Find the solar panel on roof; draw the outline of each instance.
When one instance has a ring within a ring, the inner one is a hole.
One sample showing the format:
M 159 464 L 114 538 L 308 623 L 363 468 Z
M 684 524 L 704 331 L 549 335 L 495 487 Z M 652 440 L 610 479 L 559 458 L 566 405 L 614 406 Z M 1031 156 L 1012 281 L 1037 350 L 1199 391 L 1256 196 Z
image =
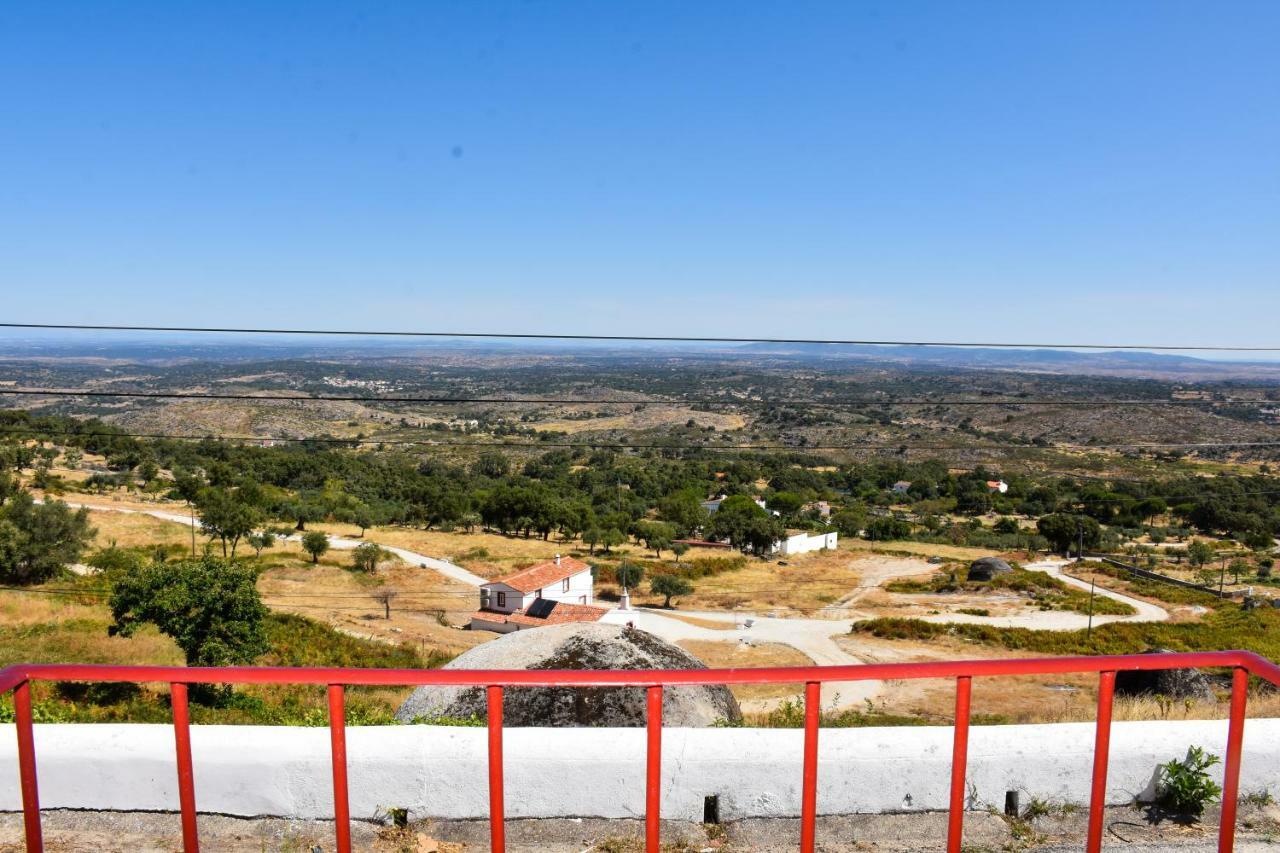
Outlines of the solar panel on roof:
M 552 600 L 538 598 L 526 610 L 527 615 L 536 618 L 540 618 L 544 619 L 549 617 L 557 604 Z

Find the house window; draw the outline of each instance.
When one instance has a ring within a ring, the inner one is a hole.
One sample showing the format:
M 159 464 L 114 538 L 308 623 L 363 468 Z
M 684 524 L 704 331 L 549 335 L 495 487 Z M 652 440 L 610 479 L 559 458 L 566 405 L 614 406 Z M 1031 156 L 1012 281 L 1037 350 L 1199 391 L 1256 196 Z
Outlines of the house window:
M 502 607 L 506 607 L 506 593 L 501 591 L 497 592 L 497 606 L 501 608 Z
M 569 578 L 565 578 L 562 582 L 562 592 L 568 592 L 570 587 L 570 582 Z

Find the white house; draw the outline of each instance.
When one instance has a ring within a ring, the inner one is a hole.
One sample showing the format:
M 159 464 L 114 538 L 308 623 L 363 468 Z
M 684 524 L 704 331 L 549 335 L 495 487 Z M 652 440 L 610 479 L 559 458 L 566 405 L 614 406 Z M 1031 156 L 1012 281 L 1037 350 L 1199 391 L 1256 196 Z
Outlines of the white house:
M 833 549 L 837 546 L 838 535 L 835 531 L 827 532 L 811 533 L 804 531 L 789 530 L 784 538 L 775 542 L 769 552 L 781 556 L 791 556 L 818 550 Z
M 1009 487 L 1007 483 L 1002 480 L 996 480 L 994 481 L 987 481 L 986 485 L 989 491 L 1003 494 L 1007 492 Z
M 581 621 L 597 621 L 607 610 L 592 605 L 594 600 L 591 566 L 573 558 L 556 555 L 553 560 L 529 567 L 514 574 L 482 585 L 480 589 L 480 610 L 473 615 L 470 624 L 472 628 L 503 633 L 550 624 Z
M 700 503 L 701 507 L 709 513 L 713 513 L 717 511 L 726 496 L 722 494 L 707 500 Z

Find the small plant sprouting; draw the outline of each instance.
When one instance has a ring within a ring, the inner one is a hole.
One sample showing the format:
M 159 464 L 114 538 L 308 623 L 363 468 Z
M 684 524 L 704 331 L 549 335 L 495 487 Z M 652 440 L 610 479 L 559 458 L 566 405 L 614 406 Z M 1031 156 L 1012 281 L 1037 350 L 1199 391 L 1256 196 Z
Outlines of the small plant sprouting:
M 1208 753 L 1198 746 L 1191 746 L 1184 760 L 1173 760 L 1161 766 L 1157 789 L 1157 804 L 1168 813 L 1199 818 L 1207 805 L 1217 800 L 1222 792 L 1220 786 L 1209 777 L 1208 769 L 1220 762 L 1220 757 Z

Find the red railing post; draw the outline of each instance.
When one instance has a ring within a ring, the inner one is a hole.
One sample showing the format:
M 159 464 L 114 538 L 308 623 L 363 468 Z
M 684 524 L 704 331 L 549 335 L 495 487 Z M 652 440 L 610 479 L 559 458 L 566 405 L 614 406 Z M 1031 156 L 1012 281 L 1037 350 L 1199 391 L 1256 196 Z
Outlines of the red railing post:
M 1106 804 L 1106 792 L 1114 689 L 1116 673 L 1112 671 L 1104 671 L 1099 674 L 1098 702 L 1096 720 L 1094 757 L 1091 786 L 1090 809 L 1087 826 L 1086 853 L 1100 853 L 1101 847 L 1104 812 Z
M 962 845 L 963 824 L 965 807 L 967 756 L 971 697 L 971 676 L 957 677 L 956 690 L 952 763 L 947 846 L 948 853 L 960 853 Z
M 328 688 L 328 698 L 334 802 L 336 849 L 339 853 L 351 853 L 351 839 L 345 728 L 345 710 L 344 687 L 339 684 L 330 684 Z
M 198 853 L 199 846 L 194 788 L 194 775 L 189 723 L 188 689 L 185 683 L 173 682 L 171 686 L 171 703 L 174 728 L 178 785 L 184 853 Z
M 28 853 L 43 853 L 43 845 L 34 742 L 33 719 L 29 681 L 23 681 L 13 688 L 21 791 L 22 795 L 26 846 Z
M 501 686 L 494 685 L 487 687 L 488 747 L 491 853 L 503 853 L 505 849 L 505 823 L 503 767 L 503 690 Z
M 661 760 L 663 687 L 659 686 L 651 686 L 646 689 L 647 715 L 646 811 L 645 822 L 645 835 L 646 853 L 660 853 L 660 805 L 661 791 L 660 784 Z
M 1219 853 L 1233 853 L 1234 841 L 1238 799 L 1248 681 L 1248 671 L 1242 667 L 1236 667 L 1233 672 L 1231 700 L 1223 786 L 1219 836 Z
M 805 687 L 805 713 L 803 759 L 801 824 L 800 850 L 804 853 L 814 853 L 816 837 L 818 733 L 820 720 L 821 686 L 819 682 L 809 681 Z

